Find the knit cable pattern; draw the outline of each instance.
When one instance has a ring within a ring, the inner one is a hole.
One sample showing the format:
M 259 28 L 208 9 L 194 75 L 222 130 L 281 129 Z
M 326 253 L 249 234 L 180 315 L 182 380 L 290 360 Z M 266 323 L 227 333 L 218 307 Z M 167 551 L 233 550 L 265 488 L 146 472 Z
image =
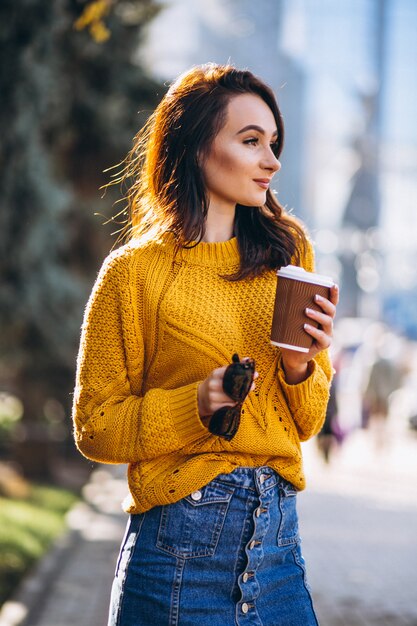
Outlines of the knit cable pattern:
M 235 271 L 240 261 L 236 239 L 220 243 L 201 243 L 174 256 L 173 241 L 140 245 L 133 242 L 113 252 L 105 261 L 98 276 L 86 308 L 82 330 L 73 407 L 74 434 L 78 448 L 87 458 L 106 463 L 128 463 L 130 496 L 124 507 L 130 512 L 143 512 L 155 506 L 174 502 L 202 487 L 219 474 L 232 471 L 235 467 L 269 465 L 300 489 L 305 488 L 300 443 L 316 434 L 324 421 L 332 370 L 327 352 L 320 353 L 312 362 L 308 379 L 297 385 L 288 385 L 285 380 L 279 349 L 271 344 L 269 338 L 277 276 L 272 271 L 255 278 L 234 282 L 227 281 L 222 276 Z M 241 426 L 231 442 L 212 435 L 198 415 L 197 386 L 215 368 L 228 364 L 234 352 L 255 358 L 259 375 L 255 391 L 249 394 L 243 406 Z M 301 264 L 309 271 L 315 269 L 311 245 Z

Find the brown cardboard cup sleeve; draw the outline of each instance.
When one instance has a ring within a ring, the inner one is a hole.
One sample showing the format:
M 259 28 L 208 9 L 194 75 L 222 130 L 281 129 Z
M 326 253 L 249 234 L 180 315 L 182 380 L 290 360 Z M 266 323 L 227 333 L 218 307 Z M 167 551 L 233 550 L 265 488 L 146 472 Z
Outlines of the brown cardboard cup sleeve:
M 319 326 L 313 319 L 307 317 L 305 313 L 306 308 L 321 310 L 314 298 L 316 294 L 320 295 L 326 298 L 330 298 L 330 288 L 335 283 L 330 277 L 306 271 L 298 266 L 289 265 L 277 271 L 277 285 L 271 332 L 271 343 L 277 346 L 303 352 L 309 352 L 313 339 L 304 329 L 304 323 Z

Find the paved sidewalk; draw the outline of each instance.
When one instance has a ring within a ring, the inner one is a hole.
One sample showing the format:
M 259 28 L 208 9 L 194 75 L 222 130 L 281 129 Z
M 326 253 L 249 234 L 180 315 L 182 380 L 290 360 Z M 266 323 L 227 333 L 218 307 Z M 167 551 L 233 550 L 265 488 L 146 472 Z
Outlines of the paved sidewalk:
M 120 543 L 124 533 L 127 517 L 121 509 L 121 502 L 127 493 L 125 477 L 125 468 L 121 466 L 103 466 L 93 472 L 90 481 L 83 489 L 85 501 L 76 505 L 68 515 L 69 532 L 61 540 L 25 583 L 13 601 L 5 604 L 0 614 L 0 626 L 106 626 L 110 591 Z
M 304 555 L 307 562 L 309 578 L 321 626 L 417 626 L 417 440 L 403 440 L 377 454 L 370 445 L 367 433 L 359 431 L 330 467 L 325 467 L 313 450 L 314 443 L 306 444 L 311 447 L 306 451 L 306 467 L 309 478 L 309 488 L 299 496 L 299 509 Z
M 304 553 L 321 626 L 417 626 L 417 462 L 417 439 L 405 433 L 389 447 L 376 453 L 367 433 L 360 431 L 349 439 L 340 452 L 327 467 L 318 455 L 314 441 L 304 444 L 308 489 L 299 496 L 299 510 Z M 42 563 L 37 576 L 31 577 L 16 602 L 6 606 L 0 616 L 0 626 L 105 626 L 111 583 L 118 551 L 127 518 L 121 511 L 120 503 L 126 492 L 123 467 L 105 467 L 95 471 L 85 490 L 86 503 L 77 506 L 69 517 L 70 532 L 62 543 Z

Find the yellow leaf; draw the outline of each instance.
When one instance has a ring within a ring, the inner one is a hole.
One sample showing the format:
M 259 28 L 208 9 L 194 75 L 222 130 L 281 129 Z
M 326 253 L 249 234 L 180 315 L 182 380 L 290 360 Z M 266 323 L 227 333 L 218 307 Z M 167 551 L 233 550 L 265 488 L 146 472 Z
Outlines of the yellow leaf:
M 91 24 L 90 28 L 90 32 L 94 40 L 98 43 L 102 43 L 108 40 L 111 34 L 109 30 L 102 21 L 96 21 Z
M 87 4 L 82 13 L 76 21 L 75 20 L 74 27 L 78 30 L 82 30 L 87 26 L 91 25 L 91 27 L 98 22 L 102 22 L 103 17 L 107 16 L 111 8 L 112 0 L 95 0 L 88 5 Z

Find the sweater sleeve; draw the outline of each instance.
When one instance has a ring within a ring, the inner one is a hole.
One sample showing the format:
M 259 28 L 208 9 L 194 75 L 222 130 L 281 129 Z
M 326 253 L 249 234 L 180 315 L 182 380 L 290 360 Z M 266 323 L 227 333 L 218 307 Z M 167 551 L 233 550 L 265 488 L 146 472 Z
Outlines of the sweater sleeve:
M 280 385 L 285 397 L 296 427 L 300 440 L 304 442 L 319 432 L 324 422 L 329 395 L 330 386 L 332 375 L 332 369 L 329 356 L 327 350 L 318 354 L 309 364 L 309 377 L 304 381 L 295 385 L 290 385 L 286 382 L 283 367 L 280 359 L 278 367 L 278 377 Z
M 291 385 L 286 382 L 281 357 L 278 362 L 278 379 L 296 427 L 300 440 L 304 442 L 319 432 L 324 422 L 329 395 L 333 371 L 328 350 L 324 350 L 311 360 L 309 364 L 309 377 L 299 384 Z M 315 270 L 314 251 L 312 244 L 308 239 L 306 250 L 301 260 L 301 266 L 306 270 L 311 272 Z
M 107 258 L 98 276 L 87 305 L 82 328 L 73 405 L 74 434 L 77 447 L 87 458 L 103 463 L 127 463 L 153 458 L 175 451 L 210 435 L 198 416 L 197 392 L 198 381 L 175 389 L 152 389 L 141 395 L 144 360 L 143 328 L 132 322 L 133 308 L 129 275 L 129 256 L 116 251 Z

